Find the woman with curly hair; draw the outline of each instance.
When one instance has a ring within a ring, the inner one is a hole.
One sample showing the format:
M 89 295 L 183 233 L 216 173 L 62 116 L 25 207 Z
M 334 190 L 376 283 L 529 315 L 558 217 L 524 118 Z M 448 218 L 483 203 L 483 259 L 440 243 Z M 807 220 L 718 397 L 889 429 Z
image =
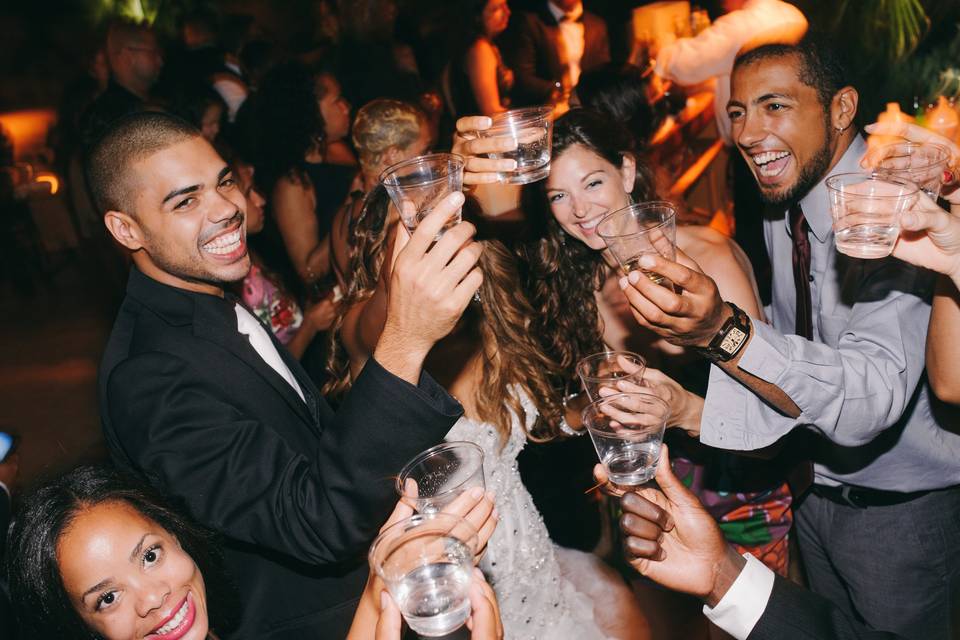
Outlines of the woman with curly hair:
M 632 317 L 625 297 L 617 284 L 621 273 L 596 230 L 601 218 L 632 203 L 657 199 L 650 172 L 639 160 L 628 133 L 616 121 L 588 109 L 576 109 L 559 118 L 554 126 L 551 172 L 545 181 L 525 194 L 525 212 L 533 218 L 531 226 L 540 233 L 524 247 L 525 278 L 535 310 L 532 329 L 542 340 L 542 350 L 557 363 L 571 390 L 578 388 L 575 367 L 580 358 L 605 349 L 626 349 L 643 354 L 656 368 L 648 368 L 645 379 L 671 398 L 671 425 L 698 431 L 703 398 L 683 388 L 705 389 L 709 363 L 700 356 L 669 344 L 639 327 Z M 792 522 L 791 501 L 782 470 L 767 462 L 710 449 L 678 430 L 667 432 L 676 452 L 675 471 L 691 486 L 715 516 L 730 541 L 768 563 L 775 571 L 787 572 L 787 533 Z M 677 247 L 699 263 L 717 282 L 725 298 L 763 317 L 749 263 L 737 245 L 710 228 L 699 226 L 677 226 Z M 702 621 L 692 606 L 689 616 L 676 612 L 681 605 L 667 592 L 647 590 L 641 600 L 656 635 L 663 625 L 677 625 L 677 620 Z M 574 411 L 567 418 L 577 420 Z M 674 615 L 664 614 L 673 607 Z
M 346 135 L 341 116 L 348 118 L 348 107 L 339 96 L 339 87 L 328 74 L 315 72 L 299 62 L 288 62 L 279 65 L 267 74 L 255 99 L 254 109 L 247 121 L 246 142 L 252 145 L 258 185 L 272 206 L 271 224 L 275 223 L 291 263 L 302 284 L 310 287 L 322 282 L 330 273 L 329 233 L 334 213 L 344 200 L 356 171 L 353 166 L 332 163 L 327 128 L 339 135 Z M 324 117 L 325 110 L 330 121 L 330 128 Z M 334 104 L 326 104 L 335 97 Z
M 528 441 L 546 441 L 561 435 L 557 427 L 564 410 L 562 395 L 557 391 L 558 365 L 544 353 L 533 329 L 534 308 L 518 290 L 519 275 L 516 254 L 503 243 L 488 236 L 479 265 L 484 277 L 479 297 L 450 336 L 437 344 L 424 365 L 464 406 L 464 415 L 447 435 L 448 440 L 470 440 L 483 448 L 486 486 L 493 493 L 500 521 L 480 564 L 497 594 L 507 637 L 543 639 L 643 638 L 636 604 L 624 582 L 595 556 L 554 545 L 527 489 L 523 485 L 515 459 Z M 330 369 L 334 379 L 326 391 L 345 391 L 365 362 L 385 320 L 382 307 L 370 303 L 389 280 L 394 239 L 407 232 L 389 206 L 365 208 L 351 225 L 351 248 L 342 313 L 356 328 L 338 332 Z

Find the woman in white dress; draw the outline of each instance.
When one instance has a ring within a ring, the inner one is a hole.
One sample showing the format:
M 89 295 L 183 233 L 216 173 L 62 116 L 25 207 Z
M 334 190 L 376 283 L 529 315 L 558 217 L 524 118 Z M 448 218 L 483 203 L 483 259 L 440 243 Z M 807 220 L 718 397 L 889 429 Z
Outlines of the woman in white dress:
M 506 638 L 538 640 L 581 640 L 647 637 L 633 596 L 620 576 L 591 554 L 560 548 L 551 542 L 546 527 L 519 475 L 516 458 L 528 438 L 545 439 L 556 437 L 564 406 L 557 382 L 558 365 L 540 353 L 539 342 L 531 332 L 532 308 L 520 291 L 516 258 L 501 242 L 488 240 L 480 264 L 484 274 L 479 303 L 471 305 L 457 329 L 430 352 L 425 368 L 464 405 L 465 414 L 449 433 L 448 440 L 469 440 L 484 448 L 487 489 L 493 493 L 500 521 L 480 564 L 498 597 Z M 387 282 L 397 215 L 392 208 L 370 206 L 351 222 L 351 254 L 347 288 L 330 367 L 335 379 L 327 386 L 332 392 L 349 386 L 350 376 L 361 369 L 382 328 L 384 312 L 378 302 L 378 290 Z

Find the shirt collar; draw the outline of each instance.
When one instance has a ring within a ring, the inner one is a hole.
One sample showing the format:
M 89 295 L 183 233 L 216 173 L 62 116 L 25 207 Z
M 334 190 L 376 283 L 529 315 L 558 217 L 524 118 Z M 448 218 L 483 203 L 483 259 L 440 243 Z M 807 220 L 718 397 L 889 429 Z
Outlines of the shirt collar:
M 582 19 L 584 11 L 582 3 L 580 3 L 568 14 L 558 7 L 551 1 L 548 0 L 547 7 L 550 12 L 559 24 L 567 16 L 574 21 L 578 21 Z
M 810 229 L 820 242 L 825 242 L 831 231 L 833 222 L 828 191 L 825 183 L 828 177 L 842 173 L 857 173 L 863 171 L 859 163 L 866 151 L 866 144 L 862 136 L 858 134 L 835 166 L 829 170 L 827 175 L 819 182 L 801 199 L 800 204 Z

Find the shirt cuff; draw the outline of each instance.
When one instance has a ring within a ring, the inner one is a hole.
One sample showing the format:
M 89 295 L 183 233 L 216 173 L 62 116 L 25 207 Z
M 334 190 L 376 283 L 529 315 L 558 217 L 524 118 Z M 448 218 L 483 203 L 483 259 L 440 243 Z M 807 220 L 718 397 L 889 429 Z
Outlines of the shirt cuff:
M 441 414 L 457 418 L 463 414 L 463 407 L 422 368 L 417 387 L 413 385 L 383 367 L 374 357 L 370 356 L 358 377 L 358 383 L 361 376 L 367 376 L 380 381 L 389 380 L 393 384 L 398 384 L 419 399 Z
M 761 562 L 748 553 L 742 554 L 747 562 L 740 574 L 718 604 L 713 608 L 704 605 L 703 614 L 715 625 L 738 640 L 745 640 L 764 613 L 774 586 L 775 574 Z
M 8 498 L 12 498 L 12 496 L 11 492 L 9 488 L 4 482 L 0 481 L 0 489 L 1 489 L 7 494 Z

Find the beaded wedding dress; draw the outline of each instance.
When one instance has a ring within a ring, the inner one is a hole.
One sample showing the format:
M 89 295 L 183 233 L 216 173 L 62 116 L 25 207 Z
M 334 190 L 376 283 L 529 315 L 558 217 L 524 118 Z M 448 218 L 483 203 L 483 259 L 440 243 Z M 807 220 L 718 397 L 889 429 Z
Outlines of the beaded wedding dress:
M 501 449 L 501 441 L 495 426 L 462 417 L 447 435 L 447 441 L 471 441 L 483 448 L 486 489 L 493 493 L 500 520 L 479 566 L 497 594 L 506 640 L 603 640 L 607 637 L 594 618 L 594 599 L 601 598 L 603 608 L 614 608 L 608 597 L 618 599 L 630 598 L 618 576 L 594 555 L 553 545 L 542 518 L 521 479 L 516 458 L 526 443 L 526 437 L 515 416 L 508 442 Z M 530 425 L 536 420 L 537 412 L 532 402 L 521 398 Z

